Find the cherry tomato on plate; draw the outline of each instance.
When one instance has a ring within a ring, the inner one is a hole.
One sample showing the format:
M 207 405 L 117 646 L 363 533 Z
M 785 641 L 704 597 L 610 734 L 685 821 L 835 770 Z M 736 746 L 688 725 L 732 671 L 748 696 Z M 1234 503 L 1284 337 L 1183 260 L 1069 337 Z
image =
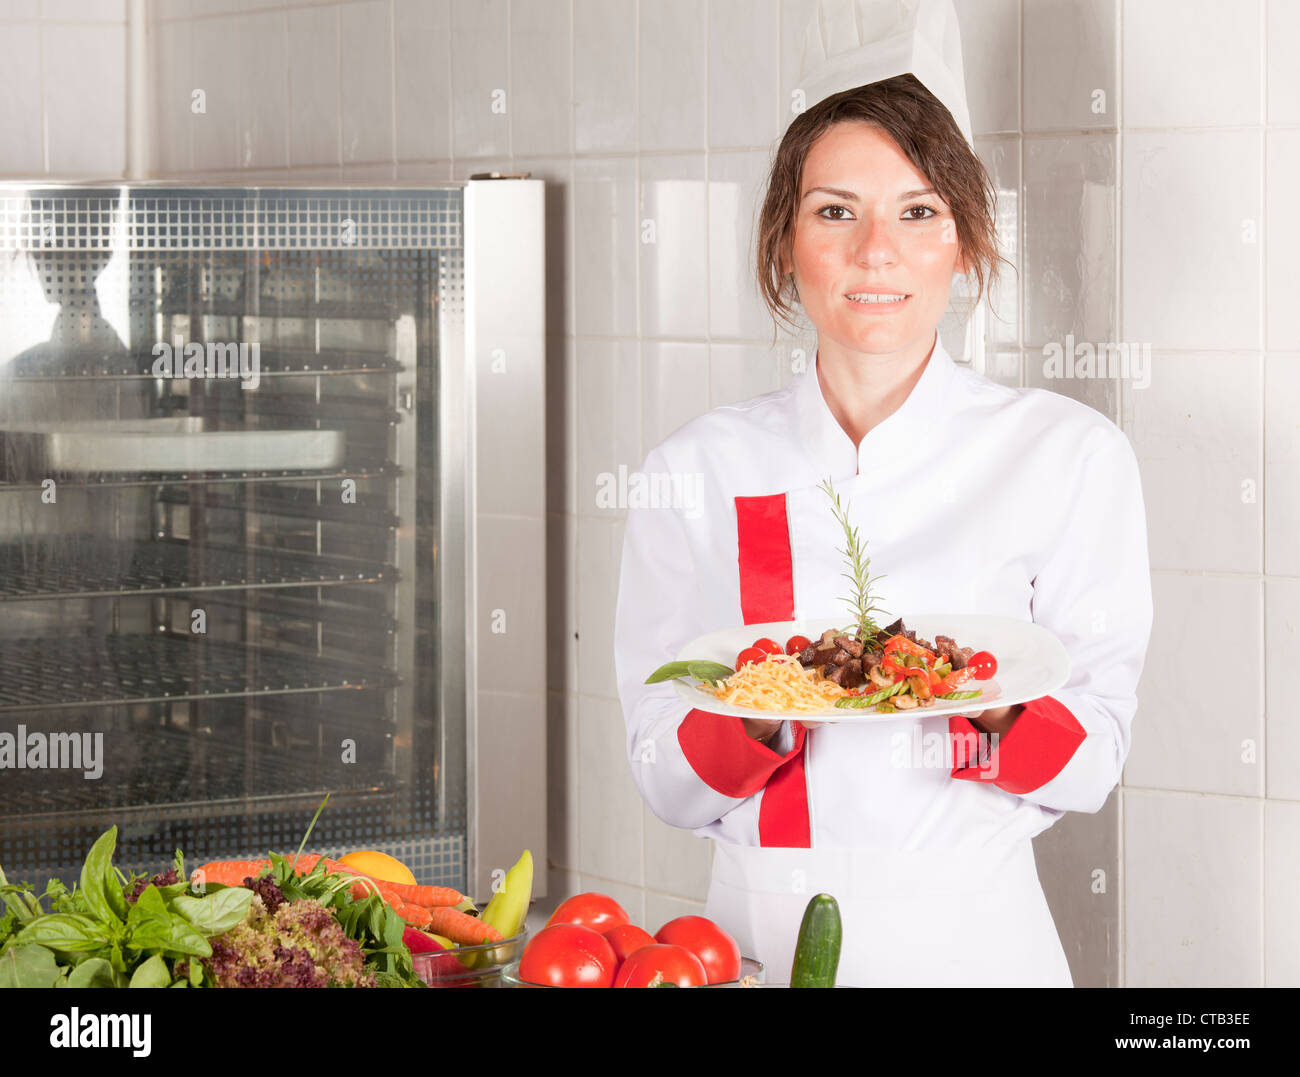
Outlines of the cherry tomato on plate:
M 614 987 L 642 988 L 650 986 L 658 975 L 660 982 L 671 982 L 680 987 L 693 987 L 704 986 L 708 982 L 705 970 L 698 957 L 681 946 L 661 944 L 654 944 L 635 951 L 622 965 L 615 979 Z
M 784 654 L 783 650 L 775 640 L 768 638 L 760 638 L 753 643 L 753 647 L 768 654 Z
M 655 934 L 656 942 L 684 947 L 695 955 L 704 967 L 709 984 L 739 980 L 741 964 L 740 950 L 734 939 L 710 920 L 702 916 L 682 916 L 668 922 Z
M 568 898 L 558 906 L 547 922 L 546 927 L 558 924 L 577 924 L 590 928 L 599 933 L 603 933 L 621 924 L 630 923 L 630 917 L 614 899 L 602 893 L 587 892 Z
M 618 963 L 614 950 L 604 936 L 588 927 L 569 923 L 558 923 L 541 930 L 526 946 L 520 962 L 519 977 L 527 983 L 558 987 L 613 987 Z
M 735 668 L 739 670 L 745 665 L 751 662 L 761 662 L 766 659 L 767 653 L 755 647 L 751 647 L 743 650 L 738 655 Z
M 980 651 L 971 656 L 967 663 L 967 667 L 972 669 L 974 678 L 978 680 L 988 680 L 996 674 L 998 666 L 995 657 L 987 651 Z
M 804 636 L 800 635 L 795 635 L 790 638 L 786 646 L 786 654 L 791 655 L 797 655 L 811 645 L 811 640 Z

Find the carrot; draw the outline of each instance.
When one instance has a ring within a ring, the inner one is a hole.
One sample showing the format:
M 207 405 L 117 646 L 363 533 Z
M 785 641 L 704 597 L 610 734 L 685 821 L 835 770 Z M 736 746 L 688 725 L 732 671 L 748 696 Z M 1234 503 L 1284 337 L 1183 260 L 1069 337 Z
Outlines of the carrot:
M 386 886 L 408 903 L 427 907 L 452 906 L 460 904 L 464 899 L 464 895 L 449 887 L 425 886 L 386 882 Z
M 499 931 L 479 919 L 447 906 L 440 906 L 428 909 L 429 921 L 422 927 L 430 933 L 443 935 L 458 943 L 471 945 L 502 941 L 503 937 Z
M 464 898 L 455 890 L 447 887 L 415 886 L 376 879 L 337 861 L 314 854 L 302 854 L 292 861 L 296 874 L 309 874 L 323 858 L 328 873 L 353 877 L 358 880 L 349 890 L 356 900 L 363 900 L 372 893 L 379 893 L 386 903 L 398 910 L 400 906 L 453 905 L 460 903 Z M 246 877 L 256 877 L 270 866 L 270 860 L 233 860 L 211 862 L 197 869 L 192 878 L 201 872 L 204 881 L 223 885 L 240 886 Z
M 432 914 L 430 909 L 421 906 L 406 904 L 399 904 L 394 907 L 396 912 L 410 925 L 414 927 L 422 927 L 430 922 Z
M 271 865 L 269 860 L 232 860 L 210 862 L 193 871 L 191 881 L 201 878 L 203 882 L 231 886 L 242 886 L 244 879 L 248 877 L 256 877 Z

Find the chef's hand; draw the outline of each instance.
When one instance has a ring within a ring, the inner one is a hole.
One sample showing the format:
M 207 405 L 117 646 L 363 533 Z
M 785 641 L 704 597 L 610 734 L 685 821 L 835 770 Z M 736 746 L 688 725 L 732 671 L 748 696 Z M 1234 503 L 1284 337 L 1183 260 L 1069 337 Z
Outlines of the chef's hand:
M 977 729 L 986 734 L 1001 736 L 1006 734 L 1024 709 L 1023 703 L 1012 706 L 965 713 L 964 715 Z
M 741 718 L 746 734 L 750 737 L 761 742 L 766 742 L 774 737 L 782 724 L 782 720 L 770 720 L 747 718 Z
M 765 743 L 774 737 L 782 724 L 782 720 L 767 720 L 747 718 L 741 718 L 746 734 L 752 738 Z M 809 729 L 824 723 L 800 720 L 800 724 Z

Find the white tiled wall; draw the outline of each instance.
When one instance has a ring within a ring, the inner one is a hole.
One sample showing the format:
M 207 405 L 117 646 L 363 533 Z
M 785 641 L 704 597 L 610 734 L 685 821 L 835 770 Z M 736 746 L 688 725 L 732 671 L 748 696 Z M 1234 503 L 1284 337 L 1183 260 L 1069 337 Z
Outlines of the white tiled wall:
M 126 0 L 0 0 L 0 179 L 115 179 L 123 177 L 127 163 L 127 69 Z
M 986 373 L 1010 384 L 1041 386 L 1082 399 L 1123 425 L 1141 462 L 1155 575 L 1156 622 L 1125 781 L 1105 813 L 1062 819 L 1038 855 L 1049 893 L 1060 894 L 1070 857 L 1083 846 L 1119 880 L 1112 911 L 1077 914 L 1118 920 L 1120 946 L 1084 954 L 1076 983 L 1300 985 L 1300 942 L 1291 913 L 1300 901 L 1300 713 L 1291 681 L 1300 630 L 1300 307 L 1294 254 L 1300 183 L 1300 4 L 1279 0 L 957 0 L 976 147 L 995 179 L 1002 252 L 1014 262 L 992 298 Z M 548 467 L 551 900 L 587 887 L 610 891 L 647 925 L 702 908 L 708 876 L 708 846 L 661 823 L 642 806 L 628 773 L 609 652 L 623 522 L 594 500 L 597 474 L 637 465 L 648 448 L 699 411 L 787 383 L 792 340 L 772 337 L 752 284 L 754 208 L 769 155 L 784 126 L 811 0 L 151 0 L 156 172 L 173 177 L 435 182 L 490 168 L 530 169 L 549 181 Z M 85 168 L 117 175 L 123 166 L 123 4 L 2 0 L 0 143 L 7 175 Z M 1044 344 L 1129 342 L 1151 351 L 1148 375 L 1052 381 L 1042 371 Z
M 1299 225 L 1293 193 L 1300 181 L 1300 113 L 1294 64 L 1285 59 L 1300 38 L 1295 5 L 1284 0 L 1124 0 L 1121 34 L 1120 171 L 1124 183 L 1119 226 L 1121 338 L 1152 346 L 1150 385 L 1123 385 L 1122 420 L 1138 454 L 1147 500 L 1157 619 L 1124 787 L 1125 977 L 1130 986 L 1300 985 L 1300 942 L 1281 911 L 1300 902 L 1300 848 L 1295 839 L 1300 710 L 1290 689 L 1300 617 L 1296 599 L 1300 557 L 1297 469 L 1300 465 L 1300 328 L 1294 248 Z M 1195 657 L 1210 639 L 1224 642 L 1235 654 L 1231 692 L 1206 692 Z

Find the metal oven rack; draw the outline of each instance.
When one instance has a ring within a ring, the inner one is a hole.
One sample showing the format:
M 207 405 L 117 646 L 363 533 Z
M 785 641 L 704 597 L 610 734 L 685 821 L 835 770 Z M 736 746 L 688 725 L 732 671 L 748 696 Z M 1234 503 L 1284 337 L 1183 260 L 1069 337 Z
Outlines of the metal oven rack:
M 461 615 L 438 599 L 436 557 L 460 557 L 455 530 L 443 528 L 440 446 L 441 370 L 460 343 L 461 192 L 183 189 L 30 189 L 0 200 L 0 362 L 0 727 L 49 742 L 69 734 L 103 735 L 97 776 L 33 767 L 0 771 L 0 862 L 12 878 L 60 874 L 110 823 L 119 823 L 122 862 L 162 865 L 178 845 L 202 858 L 257 854 L 295 841 L 326 791 L 332 800 L 314 835 L 326 847 L 398 848 L 426 882 L 466 886 L 465 723 L 447 720 L 447 702 L 463 694 Z M 256 345 L 256 384 L 201 366 L 158 369 L 161 346 L 223 349 Z M 32 328 L 33 277 L 40 282 L 53 326 Z M 324 444 L 335 454 L 327 462 L 303 454 Z M 254 465 L 223 468 L 221 452 Z

